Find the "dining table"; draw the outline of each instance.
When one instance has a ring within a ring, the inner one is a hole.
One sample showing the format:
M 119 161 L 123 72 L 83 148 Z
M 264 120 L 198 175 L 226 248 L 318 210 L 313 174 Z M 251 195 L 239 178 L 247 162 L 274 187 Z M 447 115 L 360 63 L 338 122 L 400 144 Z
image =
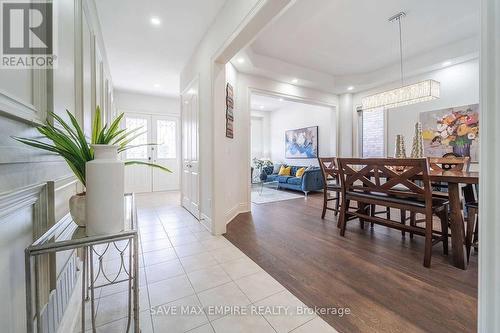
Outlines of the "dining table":
M 448 183 L 448 192 L 450 211 L 450 225 L 451 235 L 452 257 L 452 262 L 455 267 L 462 269 L 467 269 L 468 263 L 466 258 L 465 245 L 465 236 L 464 219 L 462 213 L 462 208 L 460 192 L 460 184 L 474 185 L 479 183 L 479 172 L 470 171 L 434 170 L 430 170 L 429 174 L 431 182 Z
M 467 269 L 468 264 L 465 245 L 465 229 L 464 218 L 462 214 L 462 205 L 460 191 L 460 185 L 474 185 L 479 183 L 479 172 L 462 170 L 429 170 L 429 178 L 431 183 L 446 183 L 448 186 L 448 197 L 450 213 L 449 217 L 450 221 L 452 256 L 452 264 L 456 267 L 465 270 Z M 413 177 L 415 179 L 422 179 L 422 174 L 418 174 Z

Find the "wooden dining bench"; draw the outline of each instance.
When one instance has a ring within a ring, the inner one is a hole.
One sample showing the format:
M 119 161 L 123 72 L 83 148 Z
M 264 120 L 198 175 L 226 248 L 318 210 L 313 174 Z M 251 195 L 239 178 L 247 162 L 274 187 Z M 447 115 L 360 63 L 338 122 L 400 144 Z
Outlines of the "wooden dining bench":
M 448 229 L 448 203 L 446 199 L 433 197 L 431 184 L 429 176 L 429 163 L 427 159 L 364 158 L 337 158 L 341 185 L 341 196 L 342 200 L 339 218 L 341 230 L 341 236 L 345 236 L 347 221 L 354 217 L 359 218 L 362 222 L 367 221 L 408 232 L 425 237 L 424 266 L 430 268 L 432 250 L 432 246 L 442 241 L 445 255 L 448 251 L 448 232 L 433 230 L 433 214 L 440 218 L 443 231 Z M 374 205 L 422 214 L 425 216 L 425 226 L 407 225 L 398 221 L 365 213 L 364 206 Z M 348 207 L 350 202 L 358 202 L 358 209 L 354 210 Z

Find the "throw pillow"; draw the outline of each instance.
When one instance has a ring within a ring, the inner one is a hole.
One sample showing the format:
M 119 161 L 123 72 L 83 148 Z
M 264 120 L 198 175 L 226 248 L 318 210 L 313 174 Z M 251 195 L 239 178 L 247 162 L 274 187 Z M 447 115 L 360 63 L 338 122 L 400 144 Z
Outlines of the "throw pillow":
M 301 178 L 305 172 L 305 168 L 303 167 L 299 168 L 296 172 L 296 175 L 294 175 L 298 178 Z
M 274 164 L 273 167 L 273 174 L 278 174 L 280 170 L 282 165 L 280 164 Z
M 279 176 L 290 176 L 291 171 L 291 167 L 289 167 L 281 166 L 279 173 Z

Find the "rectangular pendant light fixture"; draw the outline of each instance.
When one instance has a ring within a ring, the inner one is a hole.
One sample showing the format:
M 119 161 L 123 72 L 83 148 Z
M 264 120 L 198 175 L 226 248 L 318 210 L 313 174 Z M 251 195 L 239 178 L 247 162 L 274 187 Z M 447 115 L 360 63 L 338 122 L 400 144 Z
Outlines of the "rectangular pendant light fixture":
M 440 96 L 440 82 L 433 80 L 426 80 L 417 83 L 390 90 L 365 97 L 362 100 L 362 106 L 363 110 L 382 107 L 388 109 L 413 104 L 438 99 Z

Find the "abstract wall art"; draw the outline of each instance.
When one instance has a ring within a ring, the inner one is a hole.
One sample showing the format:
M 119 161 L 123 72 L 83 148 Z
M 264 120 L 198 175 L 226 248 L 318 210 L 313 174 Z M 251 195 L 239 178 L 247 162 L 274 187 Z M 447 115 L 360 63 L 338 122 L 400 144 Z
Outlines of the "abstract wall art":
M 285 131 L 285 158 L 293 159 L 295 158 L 299 159 L 312 158 L 318 158 L 318 126 L 313 126 L 304 128 L 289 130 Z
M 460 156 L 466 156 L 470 157 L 471 162 L 478 162 L 479 158 L 479 104 L 468 105 L 420 113 L 420 121 L 422 125 L 424 145 L 424 152 L 425 156 L 436 157 L 440 157 L 447 153 L 454 153 Z

